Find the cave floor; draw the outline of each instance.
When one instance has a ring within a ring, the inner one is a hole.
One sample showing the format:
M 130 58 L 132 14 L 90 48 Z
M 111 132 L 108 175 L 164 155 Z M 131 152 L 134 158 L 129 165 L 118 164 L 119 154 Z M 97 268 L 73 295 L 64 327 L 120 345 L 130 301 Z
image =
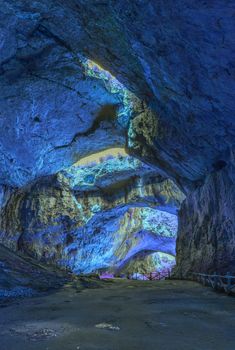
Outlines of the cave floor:
M 0 350 L 90 350 L 94 349 L 111 350 L 143 349 L 164 350 L 222 350 L 235 350 L 235 299 L 222 294 L 218 294 L 196 283 L 179 281 L 164 281 L 160 282 L 116 280 L 101 283 L 100 288 L 79 289 L 70 284 L 53 293 L 28 299 L 17 300 L 13 302 L 0 305 Z

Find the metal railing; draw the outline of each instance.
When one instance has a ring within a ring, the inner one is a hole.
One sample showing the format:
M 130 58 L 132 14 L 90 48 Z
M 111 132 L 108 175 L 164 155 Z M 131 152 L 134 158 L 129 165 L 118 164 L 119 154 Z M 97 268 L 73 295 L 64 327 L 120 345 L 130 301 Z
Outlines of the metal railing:
M 170 278 L 171 271 L 169 270 L 165 270 L 160 272 L 157 271 L 148 273 L 141 273 L 137 272 L 121 274 L 113 274 L 108 272 L 104 272 L 101 274 L 99 273 L 98 275 L 100 279 L 106 279 L 119 278 L 132 280 L 159 281 L 168 278 Z
M 235 293 L 235 276 L 232 276 L 229 272 L 225 275 L 220 275 L 215 273 L 213 274 L 196 273 L 192 273 L 193 279 L 196 280 L 206 286 L 211 286 L 213 289 L 223 291 L 228 294 L 232 294 Z

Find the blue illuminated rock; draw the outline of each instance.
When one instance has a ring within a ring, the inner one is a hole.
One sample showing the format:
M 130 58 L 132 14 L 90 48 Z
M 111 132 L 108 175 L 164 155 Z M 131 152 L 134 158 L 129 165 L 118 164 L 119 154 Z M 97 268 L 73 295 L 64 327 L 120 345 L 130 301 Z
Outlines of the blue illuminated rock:
M 79 5 L 80 15 L 83 21 L 88 17 L 94 19 L 86 22 L 89 35 L 85 48 L 90 56 L 108 69 L 122 82 L 138 95 L 149 103 L 156 113 L 157 131 L 154 137 L 149 129 L 152 142 L 146 146 L 148 140 L 143 133 L 144 124 L 138 127 L 138 114 L 134 127 L 137 137 L 133 142 L 135 146 L 133 151 L 140 155 L 143 147 L 143 156 L 165 169 L 187 188 L 191 188 L 194 181 L 201 179 L 214 169 L 214 163 L 219 159 L 229 159 L 229 148 L 235 146 L 235 121 L 234 117 L 235 103 L 235 85 L 233 59 L 235 48 L 234 38 L 235 24 L 233 17 L 235 5 L 233 0 L 225 2 L 219 0 L 209 1 L 186 0 L 148 1 L 143 0 L 135 1 L 114 1 L 98 6 L 93 6 L 91 1 L 81 1 Z
M 76 225 L 79 220 L 83 226 L 93 214 L 110 208 L 108 201 L 96 200 L 92 203 L 91 195 L 86 208 L 71 196 L 70 186 L 77 191 L 81 184 L 80 176 L 74 175 L 74 164 L 85 156 L 110 148 L 125 147 L 129 153 L 155 167 L 162 176 L 170 176 L 187 194 L 188 198 L 182 209 L 180 231 L 178 243 L 178 270 L 185 273 L 191 269 L 200 268 L 211 270 L 213 266 L 222 271 L 234 264 L 233 253 L 235 228 L 233 215 L 235 199 L 231 172 L 226 170 L 234 164 L 230 156 L 235 147 L 235 119 L 234 38 L 235 26 L 234 17 L 235 5 L 233 0 L 224 1 L 172 0 L 165 1 L 127 0 L 94 2 L 90 0 L 53 1 L 6 0 L 1 2 L 0 25 L 1 34 L 0 69 L 0 175 L 2 215 L 1 230 L 1 239 L 14 249 L 20 243 L 17 239 L 29 229 L 30 216 L 34 218 L 29 232 L 44 230 L 49 233 L 49 227 L 58 225 L 58 241 L 62 239 L 64 227 Z M 110 192 L 122 187 L 121 182 L 129 178 L 128 171 L 115 171 L 120 183 L 113 182 L 109 170 L 98 179 L 93 170 L 86 175 L 83 187 L 86 191 L 97 186 Z M 12 187 L 32 186 L 32 181 L 39 181 L 35 201 L 41 200 L 40 205 L 31 205 L 34 200 L 25 187 L 9 197 Z M 57 173 L 61 173 L 40 193 L 40 178 Z M 225 209 L 219 206 L 219 216 L 211 200 L 226 202 Z M 144 189 L 144 204 L 151 196 L 151 205 L 160 199 L 153 200 L 154 195 L 147 196 Z M 208 263 L 198 264 L 208 252 Z M 55 213 L 47 214 L 45 209 L 55 208 Z M 58 209 L 54 203 L 54 198 L 60 198 Z M 64 185 L 55 190 L 55 186 L 58 181 Z M 203 248 L 205 243 L 210 247 L 210 252 Z M 69 205 L 60 203 L 67 200 Z M 97 166 L 96 171 L 104 171 Z
M 44 178 L 29 186 L 12 192 L 1 212 L 0 231 L 0 241 L 15 252 L 19 250 L 39 260 L 59 266 L 69 268 L 76 273 L 89 273 L 105 269 L 115 272 L 123 268 L 133 258 L 144 251 L 163 252 L 174 256 L 177 227 L 177 209 L 184 198 L 183 195 L 172 181 L 163 178 L 147 166 L 125 154 L 120 155 L 120 150 L 115 150 L 112 156 L 103 153 L 85 158 L 75 165 L 54 176 Z
M 188 197 L 182 205 L 179 215 L 179 227 L 177 251 L 177 265 L 175 271 L 175 275 L 179 277 L 185 277 L 190 272 L 199 272 L 212 273 L 217 272 L 221 274 L 235 274 L 235 180 L 234 176 L 235 170 L 234 154 L 231 154 L 231 159 L 229 164 L 209 175 L 203 184 L 192 193 Z
M 232 62 L 234 48 L 232 12 L 234 5 L 231 0 L 225 7 L 217 0 L 209 5 L 193 0 L 163 2 L 125 1 L 112 2 L 94 6 L 92 1 L 74 1 L 59 3 L 53 1 L 27 2 L 21 0 L 6 1 L 1 6 L 1 28 L 3 35 L 0 60 L 1 70 L 1 168 L 1 182 L 22 185 L 41 175 L 51 174 L 73 163 L 81 157 L 100 149 L 125 144 L 125 138 L 117 126 L 127 127 L 130 114 L 128 109 L 131 105 L 127 89 L 150 104 L 158 127 L 146 138 L 149 129 L 140 137 L 137 126 L 140 112 L 146 115 L 141 100 L 132 125 L 132 151 L 162 168 L 186 187 L 191 187 L 190 182 L 200 179 L 211 169 L 218 157 L 227 157 L 229 147 L 234 145 L 234 84 Z M 108 127 L 93 125 L 106 105 L 118 106 L 118 122 L 114 128 L 106 118 Z M 101 66 L 113 74 L 109 76 L 97 69 Z M 112 86 L 112 76 L 117 78 Z M 146 145 L 151 137 L 151 144 Z M 90 129 L 92 133 L 87 138 Z
M 0 244 L 0 299 L 5 298 L 28 297 L 35 295 L 41 291 L 44 291 L 58 287 L 64 284 L 69 279 L 66 275 L 58 269 L 52 268 L 45 265 L 40 265 L 37 261 L 27 257 L 27 259 L 12 252 Z
M 151 176 L 149 175 L 155 176 L 156 172 L 154 169 L 137 159 L 127 155 L 123 148 L 114 148 L 112 149 L 108 149 L 104 152 L 96 153 L 91 156 L 84 159 L 68 168 L 61 171 L 58 175 L 59 180 L 65 183 L 74 190 L 83 191 L 97 191 L 98 189 L 107 188 L 113 184 L 128 180 L 128 179 L 138 177 L 144 177 L 144 175 Z
M 66 252 L 68 256 L 67 260 L 70 261 L 70 266 L 72 270 L 78 273 L 89 273 L 105 269 L 114 272 L 121 269 L 134 257 L 138 254 L 144 251 L 160 251 L 175 256 L 175 243 L 177 228 L 177 218 L 175 215 L 153 209 L 141 207 L 133 207 L 123 206 L 125 207 L 115 208 L 109 211 L 103 212 L 93 217 L 82 229 L 77 231 L 75 241 L 66 247 Z M 62 265 L 66 261 L 61 261 Z M 74 259 L 69 258 L 72 255 Z
M 3 39 L 0 61 L 2 73 L 0 81 L 1 95 L 0 166 L 0 183 L 16 186 L 22 186 L 38 177 L 54 173 L 73 164 L 77 160 L 89 154 L 114 146 L 124 146 L 126 142 L 126 130 L 137 98 L 109 73 L 77 52 L 73 52 L 44 26 L 40 13 L 45 11 L 43 4 L 36 3 L 32 6 L 32 11 L 36 10 L 33 6 L 39 6 L 38 12 L 30 14 L 30 9 L 24 11 L 24 3 L 19 1 L 19 7 L 11 14 L 12 8 L 11 3 L 5 2 L 1 9 L 4 19 L 3 24 L 5 35 Z

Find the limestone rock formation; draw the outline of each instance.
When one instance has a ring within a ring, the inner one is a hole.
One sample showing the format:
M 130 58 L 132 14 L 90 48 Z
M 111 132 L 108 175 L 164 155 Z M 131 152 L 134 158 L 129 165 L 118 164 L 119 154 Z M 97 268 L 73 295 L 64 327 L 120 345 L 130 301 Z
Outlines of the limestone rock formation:
M 0 239 L 3 244 L 15 251 L 21 251 L 39 260 L 59 266 L 68 268 L 77 273 L 89 273 L 104 269 L 114 272 L 124 267 L 132 258 L 136 257 L 144 251 L 163 252 L 175 256 L 175 243 L 178 222 L 176 212 L 184 197 L 177 187 L 171 180 L 167 180 L 155 173 L 153 169 L 126 155 L 110 154 L 104 157 L 103 153 L 82 160 L 78 163 L 54 176 L 46 177 L 33 184 L 14 191 L 10 196 L 6 204 L 2 209 L 0 219 Z
M 15 254 L 11 251 L 1 245 L 0 246 L 0 298 L 22 297 L 34 295 L 41 291 L 46 291 L 60 286 L 69 280 L 67 275 L 59 270 L 54 268 L 54 269 L 44 265 L 40 264 L 35 260 L 28 257 L 20 256 Z
M 150 105 L 158 122 L 157 134 L 153 136 L 151 161 L 161 166 L 183 184 L 200 179 L 212 169 L 219 156 L 227 157 L 227 148 L 234 145 L 234 98 L 233 94 L 234 86 L 232 58 L 234 52 L 232 11 L 234 4 L 232 0 L 225 6 L 218 0 L 209 5 L 195 0 L 185 1 L 154 2 L 144 1 L 106 1 L 99 3 L 92 1 L 72 1 L 63 4 L 58 1 L 28 1 L 18 0 L 13 3 L 5 0 L 1 7 L 1 22 L 4 32 L 1 54 L 1 107 L 2 111 L 1 178 L 6 182 L 11 173 L 11 183 L 21 184 L 39 175 L 51 173 L 64 167 L 64 163 L 72 164 L 77 153 L 84 154 L 95 139 L 92 135 L 88 142 L 84 139 L 99 114 L 106 105 L 117 105 L 121 103 L 118 94 L 111 94 L 105 87 L 102 80 L 86 76 L 86 70 L 79 56 L 87 57 L 100 64 L 114 75 L 123 84 Z M 101 136 L 106 138 L 107 145 L 124 143 L 109 123 L 112 131 L 97 131 L 96 150 Z M 14 150 L 10 148 L 13 140 L 15 144 Z M 73 141 L 76 135 L 80 136 L 78 140 Z M 9 137 L 4 137 L 6 131 Z
M 126 207 L 115 208 L 106 212 L 102 212 L 93 217 L 86 225 L 76 232 L 74 242 L 68 245 L 66 250 L 67 256 L 67 261 L 69 261 L 73 271 L 77 273 L 87 273 L 104 270 L 111 272 L 121 271 L 128 262 L 139 255 L 144 251 L 163 252 L 175 256 L 175 244 L 177 228 L 177 216 L 154 209 L 138 207 Z M 153 267 L 153 272 L 157 267 L 157 265 Z
M 164 275 L 166 276 L 170 273 L 173 268 L 175 264 L 175 260 L 173 256 L 165 253 L 155 252 L 154 253 L 147 251 L 140 254 L 135 258 L 131 260 L 124 268 L 124 269 L 121 271 L 131 275 L 135 272 L 133 276 L 135 278 L 144 279 L 149 277 L 144 275 L 149 275 L 155 271 L 157 271 L 160 275 Z
M 234 155 L 230 162 L 221 169 L 216 171 L 208 176 L 203 184 L 187 197 L 182 206 L 179 215 L 179 227 L 177 251 L 177 268 L 175 272 L 177 276 L 187 276 L 187 272 L 208 272 L 212 273 L 217 272 L 225 274 L 229 272 L 234 274 L 235 270 L 235 179 L 234 181 L 235 168 Z
M 235 26 L 234 17 L 235 5 L 233 1 L 170 0 L 166 1 L 130 0 L 109 1 L 79 0 L 62 1 L 58 0 L 6 0 L 1 2 L 0 11 L 1 48 L 0 53 L 0 203 L 3 208 L 1 214 L 1 240 L 14 250 L 19 245 L 23 247 L 22 234 L 34 233 L 52 226 L 61 227 L 57 230 L 59 245 L 61 238 L 59 232 L 87 223 L 81 213 L 82 209 L 77 205 L 77 196 L 91 202 L 97 190 L 121 188 L 120 199 L 131 176 L 121 170 L 116 174 L 121 182 L 112 184 L 112 176 L 98 165 L 95 170 L 104 174 L 98 182 L 93 172 L 81 188 L 79 177 L 75 176 L 77 163 L 80 159 L 110 148 L 125 147 L 128 154 L 133 155 L 154 168 L 160 177 L 173 179 L 188 196 L 181 209 L 178 245 L 178 272 L 184 274 L 191 269 L 210 271 L 213 265 L 220 271 L 233 266 L 234 242 L 234 207 L 231 154 L 235 147 L 235 119 L 234 38 Z M 102 194 L 94 205 L 84 208 L 89 212 L 99 210 Z M 101 210 L 111 210 L 107 200 Z M 150 196 L 152 203 L 156 192 Z M 140 173 L 135 169 L 137 180 Z M 71 193 L 80 189 L 82 193 Z M 59 216 L 65 219 L 56 221 Z M 147 193 L 147 187 L 141 185 Z

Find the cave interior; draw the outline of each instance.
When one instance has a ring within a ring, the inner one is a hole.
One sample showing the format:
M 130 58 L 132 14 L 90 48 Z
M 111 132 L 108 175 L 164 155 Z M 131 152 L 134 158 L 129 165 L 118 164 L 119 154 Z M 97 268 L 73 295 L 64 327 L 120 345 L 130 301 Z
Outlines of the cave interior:
M 234 64 L 235 52 L 235 4 L 233 0 L 222 1 L 180 0 L 157 1 L 143 0 L 70 0 L 65 2 L 58 0 L 6 0 L 1 2 L 0 17 L 0 231 L 0 303 L 38 295 L 43 291 L 58 290 L 75 278 L 86 286 L 120 279 L 135 279 L 141 289 L 153 275 L 187 284 L 195 273 L 207 274 L 235 275 L 235 72 Z M 235 339 L 228 339 L 228 349 L 234 349 Z M 119 349 L 138 349 L 133 344 Z M 188 350 L 200 347 L 181 347 Z M 94 349 L 91 345 L 80 349 Z M 166 349 L 179 350 L 170 345 Z M 199 348 L 209 350 L 211 345 Z

